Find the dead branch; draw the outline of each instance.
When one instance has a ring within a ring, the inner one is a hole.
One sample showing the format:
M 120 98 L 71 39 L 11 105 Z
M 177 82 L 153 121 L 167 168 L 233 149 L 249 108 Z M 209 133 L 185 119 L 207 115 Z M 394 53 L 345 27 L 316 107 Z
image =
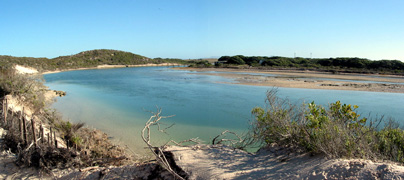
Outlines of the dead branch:
M 161 129 L 160 124 L 163 124 L 161 123 L 157 123 L 158 129 L 158 131 L 162 132 L 166 134 L 169 134 L 165 131 L 168 129 L 174 126 L 176 124 L 174 123 L 167 127 L 163 129 Z M 168 116 L 165 118 L 174 117 L 172 116 Z
M 150 127 L 155 125 L 159 126 L 159 122 L 161 119 L 168 118 L 167 116 L 160 116 L 161 112 L 161 108 L 157 108 L 157 112 L 150 112 L 153 114 L 146 123 L 142 131 L 141 135 L 143 140 L 156 158 L 157 161 L 162 164 L 165 169 L 169 172 L 176 178 L 181 179 L 179 180 L 184 180 L 184 178 L 177 174 L 171 167 L 170 163 L 169 163 L 160 147 L 154 147 L 150 142 L 151 136 L 151 132 Z M 159 130 L 160 132 L 160 127 Z
M 39 138 L 35 141 L 31 142 L 31 144 L 23 151 L 26 152 L 36 143 L 40 140 L 42 139 L 40 138 Z
M 184 147 L 183 143 L 191 142 L 196 144 L 200 144 L 204 141 L 200 140 L 197 136 L 197 138 L 193 138 L 186 140 L 182 140 L 184 141 L 177 142 L 173 140 L 168 141 L 167 143 L 162 146 L 162 147 L 166 147 L 169 143 L 174 143 L 175 145 Z
M 92 166 L 94 167 L 89 167 L 78 170 L 81 172 L 89 171 L 92 170 L 97 169 L 100 167 L 98 166 Z
M 212 141 L 212 145 L 219 144 L 221 144 L 223 142 L 229 142 L 233 145 L 237 143 L 242 143 L 243 141 L 243 140 L 237 133 L 227 130 L 224 131 L 213 139 Z M 220 140 L 216 142 L 217 138 L 219 138 L 221 136 L 226 135 L 224 134 L 228 133 L 232 134 L 238 138 L 238 140 L 230 139 L 220 139 Z

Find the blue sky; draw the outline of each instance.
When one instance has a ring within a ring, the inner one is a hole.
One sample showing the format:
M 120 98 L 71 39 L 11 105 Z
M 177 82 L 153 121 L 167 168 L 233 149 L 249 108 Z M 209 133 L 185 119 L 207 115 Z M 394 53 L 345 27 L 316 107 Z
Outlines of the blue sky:
M 404 60 L 404 0 L 398 0 L 278 0 L 274 1 L 266 0 L 213 0 L 207 1 L 179 0 L 150 0 L 146 1 L 126 0 L 68 0 L 36 1 L 0 0 L 0 55 L 43 57 L 53 58 L 58 56 L 75 54 L 85 50 L 100 49 L 114 49 L 127 51 L 149 57 L 184 58 L 196 58 L 219 57 L 223 55 L 239 55 L 282 56 L 293 57 L 295 53 L 301 57 L 322 57 L 362 57 L 376 60 L 383 59 L 395 59 Z

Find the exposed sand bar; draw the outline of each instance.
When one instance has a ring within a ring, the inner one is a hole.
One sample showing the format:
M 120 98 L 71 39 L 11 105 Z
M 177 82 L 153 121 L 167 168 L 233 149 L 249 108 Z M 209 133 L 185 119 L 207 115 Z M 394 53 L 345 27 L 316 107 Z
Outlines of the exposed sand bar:
M 334 74 L 325 72 L 305 71 L 281 70 L 247 70 L 216 68 L 188 68 L 185 67 L 181 68 L 173 68 L 176 69 L 187 70 L 201 72 L 207 72 L 203 74 L 226 77 L 234 79 L 237 84 L 259 86 L 269 86 L 293 88 L 318 89 L 349 90 L 383 92 L 404 93 L 404 84 L 393 84 L 396 83 L 404 83 L 404 77 L 400 76 L 391 76 L 356 74 Z M 278 75 L 276 76 L 268 76 L 249 74 L 237 74 L 241 72 L 244 73 L 256 73 Z M 368 82 L 354 82 L 356 81 L 370 81 Z M 317 79 L 319 78 L 326 78 L 325 80 Z M 335 80 L 326 80 L 328 79 L 337 79 Z M 226 73 L 219 73 L 221 72 L 228 72 Z M 377 81 L 378 83 L 371 81 Z
M 155 64 L 149 63 L 147 64 L 129 65 L 98 65 L 97 67 L 85 68 L 69 69 L 63 70 L 49 71 L 41 73 L 43 74 L 48 74 L 57 73 L 65 71 L 81 70 L 96 69 L 100 69 L 117 68 L 134 67 L 142 67 L 159 66 L 179 66 L 182 64 L 172 63 L 167 63 Z

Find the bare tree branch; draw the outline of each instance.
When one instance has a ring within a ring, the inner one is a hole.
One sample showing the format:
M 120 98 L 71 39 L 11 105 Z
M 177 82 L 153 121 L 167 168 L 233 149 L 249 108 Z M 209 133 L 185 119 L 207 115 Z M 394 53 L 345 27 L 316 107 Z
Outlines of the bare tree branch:
M 141 135 L 143 140 L 147 145 L 150 150 L 156 158 L 157 161 L 162 164 L 164 168 L 168 171 L 176 178 L 182 180 L 184 180 L 184 178 L 177 174 L 171 167 L 170 163 L 169 163 L 160 147 L 155 147 L 150 143 L 151 137 L 151 131 L 150 127 L 154 125 L 158 126 L 159 131 L 163 132 L 164 132 L 164 128 L 163 131 L 160 130 L 159 121 L 162 119 L 167 118 L 172 116 L 160 116 L 161 112 L 161 108 L 157 108 L 157 112 L 150 112 L 153 114 L 146 123 L 142 131 Z
M 224 131 L 213 139 L 212 141 L 212 145 L 219 144 L 221 144 L 223 142 L 229 142 L 233 145 L 237 143 L 242 143 L 243 141 L 243 140 L 237 133 L 227 130 Z M 216 142 L 217 139 L 222 136 L 226 134 L 228 134 L 226 133 L 232 134 L 238 138 L 238 140 L 232 139 L 223 139 L 223 138 L 219 140 Z

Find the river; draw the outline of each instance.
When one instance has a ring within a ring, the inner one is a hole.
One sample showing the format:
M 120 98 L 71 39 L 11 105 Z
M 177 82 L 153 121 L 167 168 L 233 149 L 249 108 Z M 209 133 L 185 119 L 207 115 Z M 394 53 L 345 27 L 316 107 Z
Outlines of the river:
M 180 141 L 186 139 L 197 137 L 209 144 L 211 139 L 225 130 L 230 130 L 242 134 L 248 130 L 251 117 L 250 110 L 256 106 L 265 106 L 265 92 L 273 87 L 250 86 L 231 84 L 234 80 L 221 77 L 201 74 L 184 70 L 173 70 L 167 67 L 137 67 L 133 68 L 99 69 L 69 71 L 44 75 L 47 84 L 51 89 L 67 91 L 67 96 L 58 99 L 52 106 L 60 112 L 68 120 L 75 122 L 85 122 L 87 126 L 99 129 L 110 135 L 114 141 L 127 146 L 135 152 L 141 153 L 145 147 L 140 137 L 141 130 L 151 115 L 150 111 L 156 111 L 156 107 L 161 108 L 164 116 L 176 115 L 162 120 L 162 126 L 168 126 L 174 123 L 176 124 L 167 130 L 167 134 L 156 132 L 152 134 L 153 143 L 162 144 L 170 140 Z M 314 100 L 317 104 L 326 105 L 339 100 L 343 103 L 358 105 L 360 113 L 365 116 L 369 115 L 373 117 L 385 115 L 401 122 L 404 115 L 404 94 L 355 91 L 324 90 L 289 88 L 278 88 L 278 97 L 287 98 L 296 103 L 310 102 Z

